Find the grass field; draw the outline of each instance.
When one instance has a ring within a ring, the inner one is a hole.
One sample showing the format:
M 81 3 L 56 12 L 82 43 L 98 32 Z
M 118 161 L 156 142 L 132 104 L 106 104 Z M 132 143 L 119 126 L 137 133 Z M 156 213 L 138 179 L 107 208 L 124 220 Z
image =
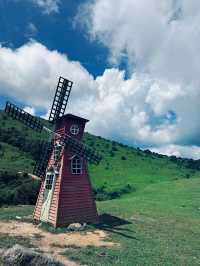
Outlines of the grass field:
M 112 248 L 104 247 L 99 248 L 92 246 L 84 248 L 70 247 L 63 251 L 70 259 L 91 266 L 107 266 L 112 265 L 129 266 L 140 265 L 187 266 L 200 265 L 200 203 L 199 199 L 200 191 L 200 161 L 196 161 L 160 155 L 127 146 L 86 133 L 84 137 L 85 143 L 99 151 L 104 158 L 98 166 L 89 165 L 90 175 L 94 189 L 104 192 L 117 194 L 119 199 L 97 202 L 98 210 L 101 215 L 101 223 L 98 227 L 109 233 L 109 238 L 120 245 Z M 40 136 L 0 112 L 0 171 L 11 171 L 16 172 L 20 171 L 31 172 L 38 153 L 39 142 Z M 33 206 L 14 206 L 6 208 L 0 208 L 0 220 L 9 220 L 16 219 L 16 216 L 25 217 L 33 213 Z M 1 175 L 0 184 L 0 198 L 9 197 L 17 193 L 21 195 L 20 191 L 23 181 L 18 179 L 11 181 Z M 15 238 L 5 233 L 0 235 L 0 247 L 9 247 L 16 243 L 20 243 L 26 246 L 31 246 L 30 239 L 20 237 Z M 127 185 L 131 187 L 129 193 L 121 193 Z M 28 187 L 30 181 L 24 178 Z M 93 226 L 87 230 L 94 230 Z M 32 191 L 32 182 L 29 187 Z M 42 139 L 47 138 L 43 134 Z
M 111 248 L 105 247 L 70 248 L 64 252 L 68 257 L 83 264 L 95 266 L 100 265 L 104 266 L 115 265 L 131 266 L 134 265 L 163 265 L 168 266 L 177 265 L 184 266 L 200 265 L 200 228 L 199 224 L 200 218 L 200 206 L 199 202 L 200 188 L 200 178 L 192 178 L 186 179 L 170 181 L 165 181 L 148 185 L 142 190 L 127 198 L 107 201 L 98 203 L 98 209 L 100 214 L 106 213 L 122 219 L 122 221 L 117 219 L 113 222 L 112 220 L 105 221 L 99 227 L 109 233 L 109 237 L 115 242 L 120 244 L 120 246 Z M 0 220 L 11 219 L 15 219 L 16 215 L 23 217 L 32 213 L 33 207 L 29 206 L 25 207 L 13 207 L 4 209 L 0 209 Z M 15 243 L 18 241 L 24 243 L 29 246 L 31 244 L 25 239 L 15 239 Z M 0 235 L 0 241 L 6 241 L 7 247 L 9 242 L 4 236 Z M 14 243 L 12 238 L 9 243 Z
M 101 154 L 103 158 L 101 162 L 98 166 L 94 165 L 89 165 L 90 175 L 94 189 L 97 190 L 104 191 L 102 193 L 106 195 L 114 195 L 125 197 L 134 195 L 138 191 L 142 190 L 147 186 L 157 183 L 182 179 L 188 179 L 200 176 L 200 161 L 196 161 L 165 156 L 152 153 L 149 151 L 143 151 L 137 148 L 131 147 L 109 140 L 86 133 L 84 136 L 84 142 L 91 147 L 95 149 Z M 40 139 L 46 139 L 47 135 L 38 133 L 27 128 L 17 121 L 10 118 L 7 115 L 0 111 L 0 171 L 27 172 L 31 173 L 33 169 L 35 161 L 40 153 Z M 123 192 L 127 185 L 131 188 L 128 194 Z M 5 186 L 0 183 L 0 191 L 5 190 Z
M 200 206 L 199 202 L 200 188 L 200 179 L 194 179 L 190 180 L 181 180 L 170 182 L 162 182 L 158 184 L 153 184 L 148 186 L 142 191 L 134 196 L 129 198 L 98 203 L 98 207 L 101 213 L 108 213 L 121 218 L 131 223 L 113 228 L 112 224 L 109 226 L 103 226 L 104 229 L 111 233 L 113 241 L 120 243 L 120 247 L 115 249 L 103 248 L 99 249 L 91 247 L 86 249 L 76 250 L 67 253 L 71 258 L 76 259 L 88 265 L 163 265 L 188 265 L 200 265 L 200 228 L 199 224 L 200 216 Z M 106 256 L 99 256 L 102 252 Z

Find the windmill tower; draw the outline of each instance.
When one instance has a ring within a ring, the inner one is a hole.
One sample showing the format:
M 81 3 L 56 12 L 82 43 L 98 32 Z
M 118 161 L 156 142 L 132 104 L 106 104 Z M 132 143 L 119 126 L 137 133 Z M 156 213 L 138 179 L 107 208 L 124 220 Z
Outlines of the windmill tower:
M 95 151 L 85 145 L 81 141 L 83 136 L 85 125 L 89 120 L 70 114 L 64 114 L 68 101 L 72 86 L 72 82 L 60 77 L 53 102 L 49 118 L 49 122 L 54 125 L 54 131 L 52 131 L 41 124 L 40 120 L 32 116 L 23 110 L 8 102 L 7 102 L 5 110 L 10 116 L 22 122 L 34 130 L 41 132 L 44 130 L 48 131 L 50 135 L 49 142 L 42 145 L 41 150 L 41 157 L 38 161 L 34 169 L 34 174 L 42 178 L 42 182 L 34 213 L 34 219 L 40 221 L 49 223 L 56 227 L 66 225 L 76 222 L 84 223 L 82 222 L 98 223 L 98 215 L 89 177 L 87 162 L 98 164 L 101 158 Z

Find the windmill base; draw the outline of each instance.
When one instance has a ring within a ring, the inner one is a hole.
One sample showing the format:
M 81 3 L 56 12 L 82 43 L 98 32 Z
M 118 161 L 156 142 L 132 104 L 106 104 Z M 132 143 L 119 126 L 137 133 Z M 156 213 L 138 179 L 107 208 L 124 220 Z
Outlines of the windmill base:
M 79 196 L 74 197 L 74 191 L 70 192 L 72 193 L 63 194 L 63 197 L 58 198 L 56 194 L 52 195 L 49 194 L 45 202 L 45 196 L 44 189 L 45 183 L 43 180 L 40 190 L 34 213 L 34 220 L 44 222 L 52 225 L 55 227 L 62 227 L 67 226 L 72 223 L 86 223 L 99 224 L 99 218 L 96 207 L 95 201 L 92 194 L 90 189 L 90 193 L 83 191 L 79 192 Z M 60 183 L 58 178 L 55 184 L 55 191 L 56 191 Z
M 91 224 L 99 224 L 99 217 L 97 214 L 97 216 L 92 218 L 90 217 L 86 218 L 88 217 L 83 217 L 81 220 L 79 216 L 79 219 L 76 219 L 72 217 L 65 219 L 63 219 L 63 220 L 56 223 L 53 222 L 47 219 L 46 221 L 44 220 L 39 219 L 41 218 L 34 217 L 34 220 L 37 222 L 43 222 L 48 224 L 56 228 L 61 227 L 66 227 L 71 224 L 73 223 L 77 223 L 84 224 L 84 223 Z

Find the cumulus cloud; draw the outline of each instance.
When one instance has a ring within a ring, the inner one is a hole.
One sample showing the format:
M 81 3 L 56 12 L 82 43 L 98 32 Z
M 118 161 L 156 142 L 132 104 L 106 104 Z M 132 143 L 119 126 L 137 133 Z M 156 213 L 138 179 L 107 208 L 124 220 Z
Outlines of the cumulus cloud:
M 13 49 L 2 47 L 0 49 L 0 91 L 1 95 L 9 96 L 30 106 L 37 108 L 42 108 L 46 110 L 50 107 L 50 103 L 54 95 L 56 85 L 59 76 L 66 76 L 70 79 L 75 81 L 74 87 L 88 88 L 88 85 L 92 79 L 87 71 L 77 62 L 69 61 L 67 56 L 61 54 L 56 51 L 51 51 L 41 44 L 33 41 L 24 45 L 17 49 Z
M 130 84 L 139 77 L 138 91 L 131 99 L 133 105 L 132 110 L 132 115 L 128 123 L 132 130 L 128 131 L 132 138 L 146 145 L 152 144 L 157 146 L 173 144 L 176 145 L 199 145 L 200 143 L 198 136 L 200 128 L 199 112 L 198 103 L 200 99 L 200 56 L 199 52 L 200 34 L 200 2 L 197 0 L 179 0 L 175 1 L 171 0 L 143 0 L 139 1 L 133 0 L 94 0 L 80 6 L 79 12 L 75 19 L 76 23 L 83 26 L 86 30 L 91 40 L 100 42 L 110 51 L 109 62 L 116 67 L 126 58 L 129 66 L 129 80 Z M 135 91 L 133 84 L 130 90 Z M 123 84 L 120 88 L 123 90 Z M 128 81 L 124 81 L 124 85 Z
M 28 0 L 30 1 L 35 5 L 39 7 L 40 9 L 41 7 L 42 12 L 45 14 L 57 13 L 59 12 L 59 8 L 60 0 Z
M 26 112 L 27 112 L 32 115 L 36 115 L 34 114 L 36 113 L 34 108 L 32 107 L 27 106 L 22 109 Z
M 200 147 L 198 146 L 185 146 L 175 145 L 171 144 L 173 145 L 164 146 L 157 148 L 151 148 L 151 151 L 162 154 L 165 154 L 169 156 L 173 155 L 177 157 L 191 158 L 195 159 L 199 159 L 200 157 Z
M 40 43 L 32 41 L 16 49 L 0 47 L 0 95 L 9 97 L 13 99 L 24 103 L 27 111 L 34 113 L 38 110 L 42 110 L 45 115 L 51 106 L 57 83 L 59 76 L 63 76 L 75 82 L 74 83 L 68 106 L 67 111 L 87 118 L 91 120 L 86 129 L 92 133 L 138 146 L 159 148 L 161 146 L 165 146 L 173 144 L 180 145 L 188 143 L 188 145 L 197 145 L 197 140 L 196 136 L 199 130 L 199 123 L 196 123 L 198 112 L 196 103 L 193 105 L 194 99 L 197 104 L 196 94 L 191 90 L 190 98 L 187 93 L 183 93 L 178 83 L 172 88 L 169 82 L 161 80 L 153 80 L 148 74 L 140 73 L 135 73 L 131 75 L 129 79 L 125 79 L 125 72 L 115 68 L 107 69 L 102 75 L 95 78 L 78 62 L 70 61 L 67 56 L 54 50 L 50 50 Z M 177 95 L 180 97 L 177 103 Z M 187 109 L 192 107 L 193 110 Z M 186 108 L 189 112 L 185 112 Z
M 96 39 L 109 48 L 111 61 L 117 63 L 126 55 L 130 66 L 136 70 L 159 74 L 160 78 L 167 75 L 172 80 L 179 81 L 185 73 L 185 79 L 190 78 L 194 70 L 199 71 L 196 64 L 199 60 L 198 49 L 198 45 L 200 38 L 199 32 L 200 8 L 200 2 L 196 0 L 187 1 L 187 0 L 176 1 L 172 0 L 143 0 L 139 1 L 133 0 L 124 0 L 123 2 L 119 0 L 94 0 L 82 5 L 77 18 L 86 27 L 92 39 Z M 188 63 L 190 63 L 190 70 L 188 74 Z M 177 17 L 177 10 L 179 10 L 180 15 Z

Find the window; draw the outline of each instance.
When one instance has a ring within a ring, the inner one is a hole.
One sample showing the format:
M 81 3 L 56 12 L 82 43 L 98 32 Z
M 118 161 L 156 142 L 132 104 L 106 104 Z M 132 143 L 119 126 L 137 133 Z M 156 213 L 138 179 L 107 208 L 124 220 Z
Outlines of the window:
M 76 135 L 79 133 L 79 129 L 78 125 L 74 124 L 70 127 L 70 130 L 71 134 Z
M 82 158 L 81 160 L 78 156 L 74 156 L 71 161 L 71 173 L 74 174 L 82 174 Z
M 52 173 L 47 173 L 46 178 L 45 188 L 48 190 L 51 190 L 52 188 L 52 186 L 54 178 L 54 174 Z
M 54 149 L 54 160 L 56 161 L 60 160 L 60 156 L 62 151 L 62 147 L 60 143 L 58 141 L 56 144 L 55 142 Z

